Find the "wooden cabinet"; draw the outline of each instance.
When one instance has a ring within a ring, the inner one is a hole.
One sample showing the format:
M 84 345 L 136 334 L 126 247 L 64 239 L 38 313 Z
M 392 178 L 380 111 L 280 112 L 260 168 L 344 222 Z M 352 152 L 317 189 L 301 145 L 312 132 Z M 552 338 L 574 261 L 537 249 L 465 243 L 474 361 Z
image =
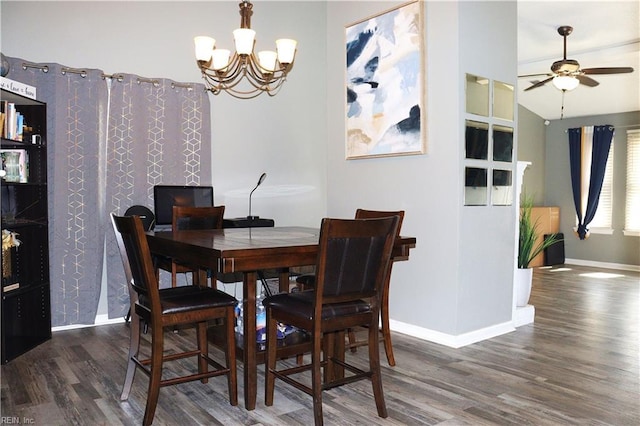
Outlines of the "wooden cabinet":
M 0 94 L 3 116 L 0 152 L 3 174 L 0 185 L 1 195 L 1 224 L 3 235 L 2 262 L 1 333 L 1 363 L 6 363 L 43 342 L 51 338 L 51 321 L 49 267 L 47 177 L 46 104 L 3 90 Z
M 559 207 L 532 207 L 531 218 L 533 223 L 537 223 L 537 229 L 538 237 L 535 243 L 536 247 L 543 242 L 544 236 L 546 234 L 558 233 L 560 225 L 560 212 Z M 535 267 L 544 266 L 544 252 L 542 252 L 531 261 L 529 267 Z

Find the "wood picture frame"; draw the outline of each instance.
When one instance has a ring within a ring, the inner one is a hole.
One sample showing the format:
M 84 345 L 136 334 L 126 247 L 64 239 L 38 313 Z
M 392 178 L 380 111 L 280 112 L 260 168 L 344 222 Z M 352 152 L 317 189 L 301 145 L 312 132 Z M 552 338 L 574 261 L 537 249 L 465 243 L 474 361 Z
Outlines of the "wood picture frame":
M 424 154 L 426 150 L 426 77 L 423 2 L 414 1 L 346 26 L 345 32 L 346 44 L 346 70 L 345 74 L 346 104 L 346 134 L 345 145 L 347 159 Z

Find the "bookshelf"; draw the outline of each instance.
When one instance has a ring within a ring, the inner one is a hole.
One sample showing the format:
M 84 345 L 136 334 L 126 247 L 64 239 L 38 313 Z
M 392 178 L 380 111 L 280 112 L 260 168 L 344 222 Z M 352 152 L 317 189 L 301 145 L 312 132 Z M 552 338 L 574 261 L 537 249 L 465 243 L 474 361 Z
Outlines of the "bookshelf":
M 47 184 L 46 104 L 5 90 L 0 90 L 0 120 L 2 127 L 0 149 L 2 168 L 0 175 L 2 244 L 1 361 L 4 364 L 51 338 L 51 322 L 49 266 Z

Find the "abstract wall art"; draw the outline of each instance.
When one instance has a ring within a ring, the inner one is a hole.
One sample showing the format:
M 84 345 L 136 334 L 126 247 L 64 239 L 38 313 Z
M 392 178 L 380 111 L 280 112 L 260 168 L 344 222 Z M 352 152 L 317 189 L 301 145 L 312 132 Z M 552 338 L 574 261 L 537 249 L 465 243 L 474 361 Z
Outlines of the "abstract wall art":
M 388 156 L 424 154 L 426 145 L 426 126 L 425 91 L 426 83 L 422 2 L 411 2 L 355 23 L 346 27 L 346 159 Z

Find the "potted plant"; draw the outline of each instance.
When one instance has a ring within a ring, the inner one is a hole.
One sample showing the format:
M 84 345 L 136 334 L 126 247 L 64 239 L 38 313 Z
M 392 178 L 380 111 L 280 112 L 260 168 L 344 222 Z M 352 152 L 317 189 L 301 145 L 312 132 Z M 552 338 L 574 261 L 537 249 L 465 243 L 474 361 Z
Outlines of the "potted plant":
M 519 233 L 519 240 L 517 266 L 515 277 L 516 306 L 526 306 L 531 292 L 532 274 L 532 270 L 529 266 L 530 262 L 539 254 L 552 245 L 562 240 L 558 234 L 553 234 L 542 240 L 537 242 L 539 236 L 537 220 L 533 221 L 531 216 L 533 204 L 533 198 L 523 193 L 520 208 Z

